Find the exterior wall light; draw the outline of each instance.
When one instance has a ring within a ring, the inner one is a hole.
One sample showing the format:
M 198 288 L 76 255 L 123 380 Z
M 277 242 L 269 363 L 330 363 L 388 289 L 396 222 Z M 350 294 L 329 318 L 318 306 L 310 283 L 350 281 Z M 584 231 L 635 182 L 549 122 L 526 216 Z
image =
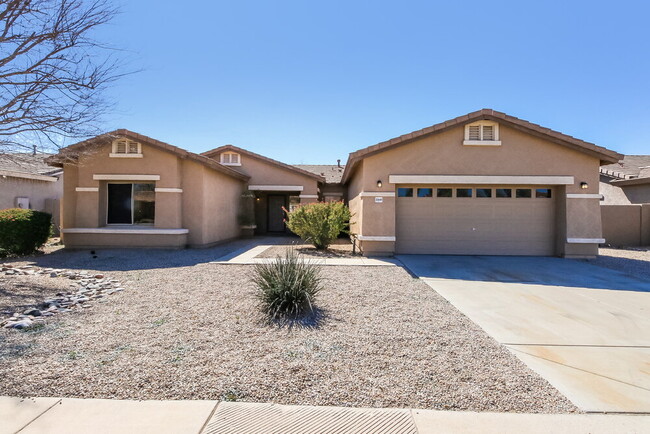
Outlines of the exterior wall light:
M 377 183 L 377 187 L 379 188 L 383 187 L 381 186 L 383 185 L 381 180 L 378 180 Z
M 589 186 L 587 182 L 581 182 L 580 184 L 580 188 L 583 189 L 587 189 Z

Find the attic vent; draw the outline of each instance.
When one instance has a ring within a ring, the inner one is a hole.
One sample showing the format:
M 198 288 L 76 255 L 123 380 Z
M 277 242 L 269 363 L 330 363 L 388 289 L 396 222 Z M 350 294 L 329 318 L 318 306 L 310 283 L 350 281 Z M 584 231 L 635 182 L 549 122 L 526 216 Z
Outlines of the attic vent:
M 484 125 L 483 128 L 483 133 L 482 140 L 486 140 L 490 141 L 495 140 L 494 137 L 494 127 L 490 125 Z
M 109 156 L 113 157 L 135 156 L 140 157 L 141 155 L 141 144 L 137 142 L 125 138 L 121 138 L 114 141 L 112 145 L 112 152 Z
M 481 140 L 481 126 L 479 125 L 470 125 L 469 128 L 469 135 L 468 139 L 471 140 Z
M 484 120 L 465 125 L 465 137 L 463 143 L 465 145 L 478 145 L 499 146 L 502 144 L 499 140 L 499 126 L 496 122 Z

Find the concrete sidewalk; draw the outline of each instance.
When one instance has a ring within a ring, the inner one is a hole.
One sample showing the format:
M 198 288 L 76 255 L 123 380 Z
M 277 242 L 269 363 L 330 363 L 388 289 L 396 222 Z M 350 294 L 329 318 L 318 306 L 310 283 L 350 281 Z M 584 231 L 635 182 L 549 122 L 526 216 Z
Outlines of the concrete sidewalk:
M 332 407 L 292 406 L 258 403 L 237 403 L 213 401 L 140 401 L 60 398 L 33 398 L 27 399 L 0 397 L 0 434 L 27 433 L 105 434 L 154 433 L 194 434 L 241 433 L 327 433 L 331 432 L 352 433 L 533 433 L 650 433 L 650 415 L 556 415 L 459 412 L 401 409 L 367 409 Z

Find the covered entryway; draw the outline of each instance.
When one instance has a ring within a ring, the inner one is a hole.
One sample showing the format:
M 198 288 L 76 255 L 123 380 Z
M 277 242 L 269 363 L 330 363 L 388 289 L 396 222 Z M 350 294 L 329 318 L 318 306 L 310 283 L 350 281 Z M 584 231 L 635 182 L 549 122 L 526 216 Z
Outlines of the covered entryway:
M 448 185 L 398 185 L 396 195 L 396 253 L 407 254 L 497 255 L 522 255 L 549 256 L 555 254 L 555 191 L 551 186 Z

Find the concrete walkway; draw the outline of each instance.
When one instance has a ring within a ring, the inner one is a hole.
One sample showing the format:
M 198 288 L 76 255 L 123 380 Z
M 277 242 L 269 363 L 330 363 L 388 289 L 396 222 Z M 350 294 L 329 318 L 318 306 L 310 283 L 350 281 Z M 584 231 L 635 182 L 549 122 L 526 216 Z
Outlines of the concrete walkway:
M 277 244 L 255 244 L 236 251 L 211 263 L 220 264 L 229 264 L 246 265 L 262 263 L 272 263 L 276 258 L 258 258 L 256 257 L 269 248 L 283 244 L 279 243 Z M 322 265 L 355 266 L 389 266 L 402 265 L 399 261 L 393 258 L 370 258 L 361 256 L 349 258 L 322 258 L 305 256 L 306 259 L 315 264 Z M 292 247 L 288 243 L 287 248 Z
M 594 412 L 650 413 L 650 283 L 616 271 L 595 266 L 583 262 L 556 258 L 443 256 L 405 255 L 398 257 L 410 270 L 534 370 L 546 379 L 583 411 Z
M 40 398 L 26 399 L 0 397 L 0 434 L 28 433 L 77 434 L 140 434 L 153 433 L 162 434 L 273 433 L 284 434 L 335 433 L 472 433 L 613 433 L 617 432 L 634 433 L 650 432 L 650 416 L 628 415 L 552 415 L 497 413 L 454 412 L 402 409 L 364 409 L 331 407 L 287 406 L 271 404 L 237 403 L 210 401 L 125 401 L 121 400 Z

